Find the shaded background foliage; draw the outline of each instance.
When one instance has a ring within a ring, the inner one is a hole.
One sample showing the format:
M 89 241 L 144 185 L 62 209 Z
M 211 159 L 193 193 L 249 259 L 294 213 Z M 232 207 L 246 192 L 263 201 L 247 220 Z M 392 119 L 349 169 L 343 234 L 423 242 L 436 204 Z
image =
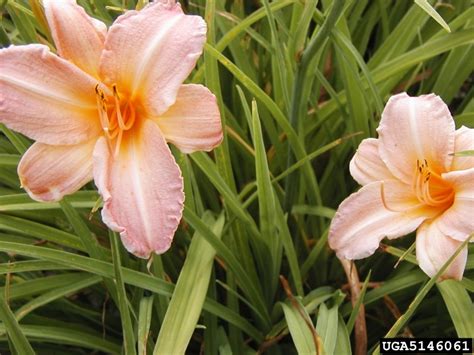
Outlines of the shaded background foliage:
M 202 14 L 208 24 L 208 45 L 189 81 L 206 84 L 218 98 L 226 134 L 225 142 L 213 152 L 185 155 L 173 150 L 185 178 L 186 209 L 171 250 L 147 263 L 126 253 L 114 234 L 107 231 L 97 210 L 101 203 L 92 183 L 60 203 L 38 204 L 21 191 L 15 169 L 22 153 L 32 142 L 1 125 L 0 148 L 0 301 L 0 352 L 6 352 L 55 354 L 161 352 L 184 346 L 188 353 L 214 354 L 267 352 L 273 354 L 314 351 L 318 345 L 328 353 L 360 352 L 364 347 L 365 331 L 355 332 L 354 321 L 361 304 L 351 305 L 348 281 L 340 263 L 327 246 L 327 230 L 337 205 L 358 187 L 348 173 L 348 163 L 361 139 L 374 136 L 383 106 L 390 95 L 406 90 L 411 95 L 435 92 L 448 104 L 458 126 L 474 127 L 473 77 L 474 8 L 469 0 L 455 0 L 447 2 L 290 0 L 260 1 L 195 0 L 182 3 L 186 13 Z M 385 334 L 421 337 L 473 336 L 472 303 L 474 257 L 472 245 L 463 281 L 446 281 L 434 287 L 416 265 L 412 236 L 384 244 L 372 257 L 356 262 L 356 269 L 363 283 L 362 298 L 366 313 L 367 351 L 373 351 Z M 38 0 L 0 0 L 0 45 L 39 43 L 53 46 Z M 147 1 L 78 0 L 88 13 L 110 24 L 123 10 L 143 7 Z M 170 304 L 170 298 L 179 276 L 181 285 Z M 190 313 L 200 314 L 197 326 Z M 406 312 L 410 304 L 416 305 L 414 313 Z M 199 297 L 205 297 L 202 312 Z M 404 259 L 394 268 L 400 256 Z

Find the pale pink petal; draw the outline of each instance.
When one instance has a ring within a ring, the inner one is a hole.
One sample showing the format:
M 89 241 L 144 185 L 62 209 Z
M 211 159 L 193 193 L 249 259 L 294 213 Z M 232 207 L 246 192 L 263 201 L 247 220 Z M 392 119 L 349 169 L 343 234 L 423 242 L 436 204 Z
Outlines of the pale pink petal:
M 433 277 L 456 251 L 462 243 L 443 234 L 437 227 L 437 223 L 430 223 L 427 221 L 421 225 L 417 232 L 416 239 L 416 255 L 419 266 L 428 276 Z M 464 272 L 468 253 L 466 246 L 453 261 L 440 278 L 445 279 L 449 278 L 461 280 Z
M 449 172 L 442 175 L 443 179 L 444 179 L 452 184 L 455 192 L 454 202 L 452 206 L 436 219 L 437 226 L 442 233 L 460 241 L 464 241 L 470 234 L 474 233 L 474 168 L 469 169 Z
M 83 70 L 98 78 L 100 58 L 104 46 L 105 36 L 107 31 L 106 25 L 98 20 L 91 18 L 84 10 L 84 9 L 76 4 L 76 0 L 43 0 L 43 4 L 50 29 L 59 55 L 65 59 L 69 60 Z
M 169 142 L 175 144 L 183 153 L 190 153 L 200 150 L 210 151 L 222 142 L 223 136 L 220 115 L 215 96 L 205 86 L 189 84 L 191 85 L 182 85 L 178 93 L 176 102 L 162 115 L 155 119 L 165 138 Z
M 174 234 L 181 218 L 184 198 L 181 173 L 157 125 L 150 120 L 146 120 L 137 130 L 133 129 L 133 135 L 125 136 L 119 153 L 115 158 L 111 155 L 105 138 L 100 138 L 94 151 L 94 176 L 95 182 L 104 200 L 104 207 L 102 211 L 103 220 L 111 229 L 120 233 L 123 243 L 128 251 L 142 258 L 148 258 L 152 252 L 163 253 L 170 247 Z
M 65 195 L 72 194 L 92 179 L 92 155 L 95 144 L 95 140 L 86 142 L 75 145 L 57 145 L 53 146 L 40 143 L 34 143 L 27 151 L 22 158 L 18 166 L 18 173 L 22 186 L 34 200 L 43 201 L 58 201 Z
M 104 51 L 101 60 L 101 74 L 107 84 L 116 84 L 119 92 L 127 90 L 130 96 L 134 96 L 138 93 L 141 98 L 143 107 L 150 111 L 151 115 L 158 116 L 164 113 L 175 101 L 180 86 L 190 73 L 202 51 L 205 40 L 206 25 L 203 19 L 198 16 L 184 15 L 179 4 L 165 4 L 161 2 L 156 2 L 149 5 L 140 11 L 129 11 L 118 18 L 110 28 L 106 39 Z
M 474 130 L 463 126 L 456 131 L 455 142 L 455 146 L 454 151 L 459 152 L 471 150 L 472 152 L 474 149 Z M 451 170 L 462 170 L 467 169 L 474 168 L 474 156 L 455 156 L 453 159 Z
M 360 144 L 355 154 L 350 163 L 350 172 L 353 178 L 362 186 L 375 181 L 389 180 L 396 179 L 388 169 L 385 164 L 381 159 L 378 151 L 379 139 L 369 138 L 363 140 Z
M 433 215 L 433 210 L 420 205 L 412 196 L 407 186 L 395 180 L 380 182 L 372 182 L 362 187 L 358 192 L 354 193 L 341 203 L 331 224 L 329 232 L 329 245 L 337 254 L 339 258 L 352 259 L 358 259 L 366 257 L 374 253 L 382 239 L 386 237 L 391 239 L 403 236 L 413 231 L 428 217 Z
M 101 130 L 96 103 L 95 88 L 97 81 L 67 61 L 62 59 L 51 53 L 46 46 L 33 44 L 24 46 L 14 46 L 0 50 L 0 121 L 12 129 L 22 133 L 38 141 L 48 144 L 74 144 L 87 141 L 99 134 Z
M 391 97 L 384 110 L 378 131 L 379 135 L 379 151 L 382 159 L 393 174 L 398 178 L 407 183 L 412 183 L 418 160 L 422 162 L 426 159 L 429 164 L 430 168 L 438 172 L 445 172 L 449 170 L 451 164 L 454 147 L 455 125 L 448 108 L 441 98 L 433 94 L 416 97 L 410 97 L 405 92 Z

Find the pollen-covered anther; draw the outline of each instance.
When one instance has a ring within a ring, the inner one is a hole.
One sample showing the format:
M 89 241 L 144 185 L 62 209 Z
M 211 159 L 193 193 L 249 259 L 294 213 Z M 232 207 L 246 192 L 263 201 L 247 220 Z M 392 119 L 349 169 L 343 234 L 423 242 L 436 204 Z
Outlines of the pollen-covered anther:
M 98 109 L 101 126 L 105 133 L 106 132 L 107 132 L 109 128 L 109 122 L 107 114 L 107 100 L 103 91 L 99 88 L 99 84 L 98 83 L 95 87 L 96 98 L 97 108 Z

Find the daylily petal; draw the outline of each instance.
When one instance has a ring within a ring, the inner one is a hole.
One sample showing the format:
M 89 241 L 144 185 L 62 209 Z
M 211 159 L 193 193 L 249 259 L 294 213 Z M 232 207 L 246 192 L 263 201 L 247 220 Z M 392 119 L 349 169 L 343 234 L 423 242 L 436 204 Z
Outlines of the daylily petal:
M 427 217 L 432 215 L 432 210 L 417 205 L 417 201 L 410 197 L 410 193 L 404 184 L 397 181 L 392 180 L 381 182 L 372 182 L 362 187 L 358 192 L 354 193 L 341 203 L 331 224 L 329 232 L 329 245 L 337 254 L 339 258 L 352 259 L 358 259 L 366 257 L 374 253 L 382 239 L 386 237 L 393 239 L 407 234 L 415 230 Z M 381 197 L 384 192 L 384 198 Z
M 14 46 L 0 50 L 0 122 L 5 123 L 9 128 L 22 133 L 40 142 L 48 144 L 67 145 L 88 141 L 99 134 L 101 129 L 98 116 L 94 88 L 98 82 L 67 61 L 51 53 L 46 46 L 33 44 L 24 46 Z
M 453 171 L 442 175 L 443 179 L 444 179 L 452 184 L 455 192 L 454 202 L 452 206 L 436 219 L 437 225 L 442 233 L 460 241 L 464 241 L 470 234 L 474 232 L 474 168 L 465 170 Z
M 362 141 L 350 163 L 350 172 L 353 178 L 361 185 L 365 185 L 374 181 L 391 180 L 395 178 L 391 172 L 388 169 L 380 157 L 378 149 L 379 143 L 379 139 L 369 138 Z
M 200 150 L 210 151 L 222 142 L 223 136 L 219 110 L 217 105 L 215 96 L 203 85 L 182 85 L 178 93 L 177 100 L 173 106 L 161 116 L 155 120 L 167 141 L 172 143 L 178 147 L 183 153 L 190 153 Z
M 416 240 L 416 256 L 420 267 L 428 276 L 433 277 L 454 253 L 462 243 L 443 234 L 437 227 L 437 223 L 432 223 L 424 222 L 417 231 Z M 467 259 L 468 251 L 466 246 L 458 255 L 443 274 L 440 278 L 445 279 L 449 278 L 461 280 L 463 275 Z
M 455 125 L 448 108 L 441 98 L 433 94 L 416 97 L 410 97 L 405 92 L 391 97 L 384 110 L 378 130 L 379 136 L 379 151 L 382 159 L 393 174 L 398 178 L 407 183 L 411 183 L 416 167 L 417 160 L 422 162 L 426 159 L 432 169 L 440 173 L 448 171 L 452 160 L 451 154 L 454 150 L 454 139 Z
M 105 44 L 105 48 L 101 60 L 101 73 L 105 83 L 112 85 L 116 84 L 119 90 L 128 90 L 131 97 L 140 92 L 143 107 L 150 110 L 151 116 L 158 116 L 164 113 L 175 101 L 179 88 L 194 67 L 197 60 L 201 53 L 205 41 L 206 25 L 202 17 L 184 15 L 179 4 L 166 4 L 159 2 L 150 4 L 141 11 L 129 11 L 118 18 L 110 28 Z
M 22 186 L 34 200 L 43 201 L 58 201 L 65 195 L 74 193 L 85 184 L 92 179 L 92 155 L 95 144 L 95 140 L 86 142 L 75 145 L 62 146 L 58 145 L 53 146 L 40 143 L 34 143 L 23 156 L 18 166 L 18 173 Z
M 111 229 L 120 233 L 124 245 L 128 251 L 142 258 L 148 258 L 151 252 L 163 253 L 170 247 L 173 236 L 181 218 L 184 198 L 181 173 L 157 125 L 150 120 L 146 120 L 133 134 L 124 138 L 120 151 L 115 158 L 111 155 L 105 138 L 100 138 L 94 151 L 94 176 L 95 182 L 104 200 L 104 207 L 102 211 L 103 220 Z
M 456 130 L 455 142 L 455 146 L 454 151 L 459 152 L 470 150 L 474 150 L 474 130 L 463 126 Z M 474 168 L 474 156 L 455 156 L 453 160 L 451 170 L 462 170 L 467 169 Z
M 72 62 L 81 69 L 94 76 L 98 77 L 100 59 L 101 53 L 104 47 L 104 43 L 107 30 L 106 25 L 98 20 L 92 18 L 87 14 L 83 8 L 77 5 L 75 0 L 43 0 L 44 11 L 59 55 L 64 58 Z

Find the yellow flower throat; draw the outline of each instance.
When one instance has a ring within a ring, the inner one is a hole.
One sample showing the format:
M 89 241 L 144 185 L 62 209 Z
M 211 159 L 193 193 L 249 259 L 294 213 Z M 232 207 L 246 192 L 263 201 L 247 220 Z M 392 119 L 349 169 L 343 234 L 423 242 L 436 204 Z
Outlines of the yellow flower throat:
M 124 132 L 129 131 L 134 125 L 137 119 L 137 114 L 135 106 L 130 98 L 124 96 L 121 99 L 115 84 L 112 86 L 113 96 L 113 103 L 109 106 L 107 97 L 97 84 L 95 88 L 97 104 L 101 126 L 110 148 L 114 152 L 114 156 L 118 155 L 123 138 Z
M 417 159 L 416 164 L 416 169 L 413 182 L 413 190 L 419 201 L 427 205 L 442 208 L 444 209 L 450 207 L 454 201 L 455 192 L 452 186 L 437 173 L 434 169 L 430 167 L 426 159 L 420 160 Z

